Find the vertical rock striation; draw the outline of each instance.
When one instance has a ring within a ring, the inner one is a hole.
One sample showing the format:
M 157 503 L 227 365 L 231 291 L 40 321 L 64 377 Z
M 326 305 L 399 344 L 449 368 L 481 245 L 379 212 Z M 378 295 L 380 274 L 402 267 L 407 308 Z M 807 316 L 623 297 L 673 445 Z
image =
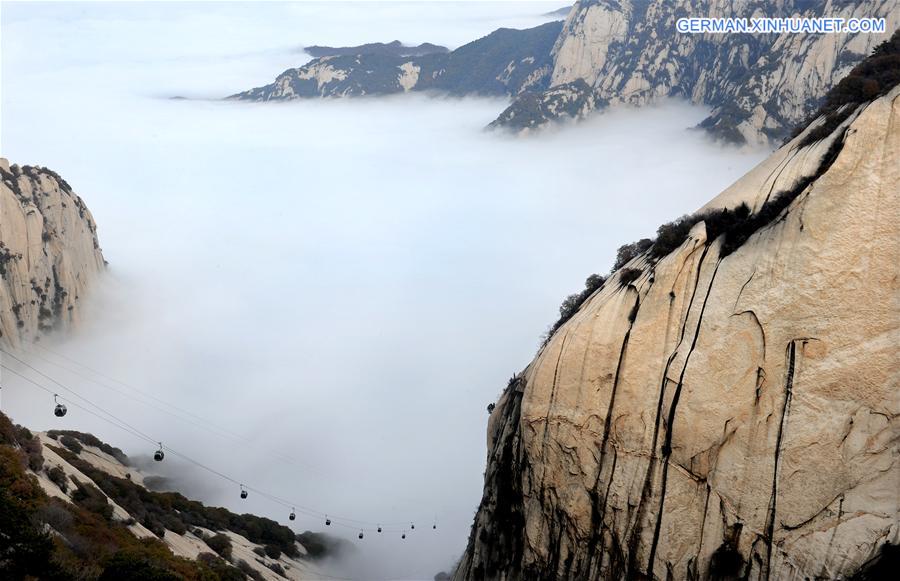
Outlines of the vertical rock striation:
M 900 397 L 896 346 L 900 343 L 897 266 L 900 262 L 900 86 L 855 109 L 825 138 L 808 144 L 805 136 L 824 124 L 819 120 L 710 202 L 683 241 L 670 252 L 646 251 L 609 278 L 549 340 L 531 363 L 511 382 L 490 416 L 485 490 L 456 579 L 764 579 L 847 578 L 877 557 L 883 547 L 900 544 Z
M 98 242 L 95 222 L 84 203 L 64 180 L 50 170 L 41 167 L 9 165 L 8 160 L 0 159 L 0 306 L 0 345 L 15 346 L 24 341 L 34 340 L 42 334 L 71 323 L 77 319 L 77 304 L 91 282 L 104 268 L 105 263 Z

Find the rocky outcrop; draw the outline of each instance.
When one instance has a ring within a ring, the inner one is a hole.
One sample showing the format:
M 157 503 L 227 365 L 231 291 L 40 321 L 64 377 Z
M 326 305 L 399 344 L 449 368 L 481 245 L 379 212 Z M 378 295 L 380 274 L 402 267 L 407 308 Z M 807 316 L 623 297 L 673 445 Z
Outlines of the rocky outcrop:
M 562 27 L 561 20 L 525 30 L 501 29 L 448 53 L 434 52 L 415 57 L 406 57 L 381 50 L 319 57 L 299 68 L 289 69 L 277 77 L 274 83 L 233 95 L 228 99 L 258 101 L 287 100 L 302 98 L 375 95 L 382 95 L 414 91 L 432 91 L 452 95 L 514 96 L 525 91 L 541 91 L 548 86 L 552 64 L 550 53 Z M 358 47 L 362 52 L 371 44 Z
M 679 96 L 714 108 L 711 115 L 700 126 L 728 141 L 755 143 L 781 139 L 815 107 L 824 94 L 900 25 L 900 6 L 896 0 L 866 0 L 858 2 L 783 0 L 775 3 L 758 0 L 582 0 L 571 10 L 553 50 L 553 68 L 548 93 L 521 98 L 504 111 L 495 123 L 518 130 L 537 127 L 555 120 L 584 116 L 586 111 L 553 110 L 539 105 L 542 100 L 556 100 L 560 88 L 581 79 L 592 88 L 594 108 L 608 103 L 642 106 L 668 96 Z M 883 17 L 888 21 L 886 34 L 686 34 L 675 31 L 678 17 L 833 17 L 838 18 Z
M 98 242 L 96 224 L 84 203 L 64 180 L 50 170 L 41 167 L 9 165 L 8 160 L 0 159 L 0 289 L 0 345 L 14 346 L 77 320 L 77 306 L 91 282 L 104 268 L 105 263 Z
M 828 122 L 823 117 L 710 202 L 697 216 L 662 227 L 657 240 L 606 280 L 549 339 L 533 361 L 511 381 L 490 416 L 484 494 L 456 579 L 782 579 L 847 578 L 896 554 L 900 536 L 900 406 L 896 347 L 900 342 L 897 266 L 900 262 L 900 86 L 874 100 L 854 107 L 827 136 L 809 143 L 806 137 Z
M 252 540 L 234 530 L 205 527 L 194 524 L 190 527 L 176 526 L 179 521 L 160 514 L 159 508 L 151 504 L 140 513 L 134 507 L 142 508 L 139 502 L 132 502 L 132 506 L 119 505 L 118 498 L 104 490 L 115 490 L 123 496 L 140 497 L 145 501 L 164 496 L 147 489 L 146 482 L 152 481 L 154 475 L 128 463 L 129 459 L 120 452 L 114 455 L 89 443 L 95 440 L 90 434 L 60 437 L 56 432 L 36 434 L 41 444 L 44 466 L 33 472 L 45 495 L 78 505 L 80 501 L 79 492 L 87 482 L 97 486 L 95 494 L 106 502 L 111 509 L 110 521 L 126 528 L 133 535 L 141 539 L 160 539 L 174 555 L 190 560 L 196 560 L 200 554 L 213 552 L 207 540 L 218 534 L 226 534 L 231 544 L 229 560 L 233 565 L 243 561 L 245 569 L 254 571 L 255 578 L 269 581 L 321 579 L 328 576 L 314 563 L 310 562 L 306 548 L 299 542 L 293 542 L 297 552 L 292 555 L 282 553 L 276 556 L 266 555 L 265 544 L 258 539 Z M 68 449 L 59 442 L 65 438 L 79 440 L 79 444 L 74 450 Z M 241 517 L 233 515 L 233 522 L 240 524 Z M 173 523 L 163 527 L 160 522 Z M 170 506 L 174 515 L 179 511 Z M 109 482 L 116 482 L 117 486 L 110 486 Z
M 537 120 L 583 119 L 598 108 L 608 105 L 608 101 L 599 98 L 588 83 L 580 78 L 570 82 L 555 86 L 541 93 L 535 92 L 525 92 L 515 101 L 515 105 L 504 110 L 497 119 L 489 124 L 489 128 L 513 128 L 519 131 L 526 132 L 543 124 Z
M 152 483 L 166 480 L 153 473 L 156 462 L 131 458 L 90 434 L 65 430 L 54 430 L 37 434 L 14 424 L 0 412 L 0 521 L 4 526 L 4 557 L 0 565 L 3 579 L 251 579 L 274 581 L 330 578 L 314 560 L 339 556 L 351 546 L 346 541 L 308 531 L 300 535 L 275 521 L 250 514 L 239 515 L 222 508 L 205 506 L 176 492 L 156 492 Z

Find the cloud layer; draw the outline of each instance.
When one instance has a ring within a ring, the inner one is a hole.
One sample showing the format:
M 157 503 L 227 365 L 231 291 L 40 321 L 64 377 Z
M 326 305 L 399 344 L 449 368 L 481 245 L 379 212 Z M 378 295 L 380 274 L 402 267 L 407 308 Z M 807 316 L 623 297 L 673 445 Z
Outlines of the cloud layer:
M 336 572 L 367 577 L 429 578 L 461 554 L 481 491 L 487 404 L 495 399 L 510 375 L 528 363 L 564 295 L 579 290 L 587 274 L 608 271 L 618 245 L 653 233 L 657 225 L 698 207 L 756 163 L 765 154 L 722 148 L 685 129 L 705 117 L 706 111 L 675 102 L 654 108 L 618 111 L 534 138 L 518 139 L 481 130 L 506 104 L 500 100 L 431 98 L 421 95 L 351 101 L 309 101 L 270 105 L 163 98 L 170 95 L 213 97 L 267 82 L 283 69 L 304 62 L 297 46 L 400 40 L 457 46 L 499 26 L 534 26 L 556 3 L 182 5 L 158 2 L 150 5 L 3 6 L 2 148 L 12 162 L 46 165 L 64 175 L 93 211 L 111 271 L 87 301 L 81 328 L 49 349 L 206 418 L 239 437 L 215 434 L 143 404 L 130 388 L 104 380 L 105 387 L 84 379 L 92 374 L 51 352 L 36 350 L 30 362 L 164 442 L 247 483 L 322 511 L 374 522 L 417 520 L 417 533 L 406 538 L 367 535 L 354 562 Z M 51 418 L 45 395 L 8 376 L 4 380 L 4 411 L 37 430 L 62 425 L 95 433 L 135 455 L 151 453 L 146 444 L 74 409 L 61 423 Z M 284 509 L 256 496 L 241 503 L 235 488 L 173 459 L 165 465 L 203 500 L 288 521 Z M 323 530 L 321 520 L 299 517 L 296 529 Z

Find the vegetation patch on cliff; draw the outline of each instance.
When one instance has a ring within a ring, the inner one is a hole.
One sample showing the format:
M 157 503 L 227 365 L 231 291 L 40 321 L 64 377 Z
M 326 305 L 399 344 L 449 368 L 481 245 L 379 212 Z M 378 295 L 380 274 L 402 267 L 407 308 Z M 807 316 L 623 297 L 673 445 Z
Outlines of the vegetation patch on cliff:
M 548 330 L 544 338 L 543 343 L 545 345 L 560 327 L 568 321 L 580 308 L 583 303 L 595 292 L 602 287 L 606 280 L 604 276 L 597 274 L 592 274 L 585 280 L 585 288 L 580 292 L 569 295 L 562 303 L 559 308 L 560 317 Z
M 48 430 L 47 435 L 53 439 L 57 439 L 67 447 L 71 449 L 65 442 L 62 436 L 76 440 L 82 444 L 94 447 L 113 457 L 122 464 L 128 466 L 130 461 L 127 456 L 121 449 L 112 446 L 101 440 L 92 434 L 71 430 Z
M 792 187 L 770 196 L 757 212 L 752 212 L 747 204 L 743 203 L 734 208 L 724 208 L 708 210 L 685 216 L 659 226 L 656 239 L 644 239 L 619 247 L 611 273 L 619 272 L 619 282 L 625 287 L 639 277 L 641 269 L 622 267 L 638 256 L 645 254 L 651 261 L 658 261 L 678 249 L 688 238 L 693 227 L 702 221 L 705 225 L 707 244 L 721 237 L 722 243 L 719 252 L 720 259 L 726 257 L 742 246 L 752 235 L 781 216 L 791 203 L 830 168 L 843 147 L 845 134 L 841 132 L 834 140 L 822 158 L 815 172 L 798 180 Z M 602 275 L 593 274 L 586 279 L 585 289 L 566 298 L 560 307 L 560 318 L 549 328 L 542 345 L 546 345 L 558 329 L 566 323 L 595 291 L 602 287 L 606 280 Z
M 18 451 L 23 457 L 28 468 L 34 471 L 40 470 L 43 466 L 44 461 L 42 453 L 42 448 L 39 439 L 32 434 L 27 428 L 15 424 L 4 414 L 0 413 L 0 445 L 10 446 L 18 449 Z
M 96 486 L 126 510 L 143 525 L 161 538 L 166 529 L 182 534 L 190 528 L 201 527 L 216 531 L 230 530 L 245 537 L 252 542 L 263 545 L 271 545 L 292 558 L 300 555 L 295 542 L 295 535 L 290 529 L 270 519 L 250 514 L 238 515 L 220 507 L 208 507 L 199 502 L 191 500 L 176 492 L 153 492 L 127 479 L 114 477 L 83 460 L 71 452 L 62 448 L 52 447 L 54 451 L 92 480 Z

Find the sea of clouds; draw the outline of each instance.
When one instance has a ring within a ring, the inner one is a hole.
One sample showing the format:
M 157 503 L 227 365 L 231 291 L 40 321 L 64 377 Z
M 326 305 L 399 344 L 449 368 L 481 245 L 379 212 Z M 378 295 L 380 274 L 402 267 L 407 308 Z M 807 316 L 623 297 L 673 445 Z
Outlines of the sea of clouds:
M 560 2 L 344 3 L 2 4 L 1 154 L 13 163 L 44 165 L 60 173 L 84 199 L 95 217 L 109 270 L 85 301 L 80 328 L 28 353 L 31 364 L 165 444 L 250 485 L 322 512 L 403 528 L 412 519 L 419 526 L 404 542 L 395 531 L 356 541 L 357 529 L 331 527 L 360 547 L 351 560 L 334 565 L 334 574 L 363 578 L 425 579 L 450 566 L 463 550 L 482 489 L 487 404 L 495 400 L 509 377 L 532 358 L 563 297 L 580 289 L 587 274 L 609 271 L 617 246 L 653 234 L 659 224 L 696 209 L 758 162 L 767 152 L 726 148 L 689 129 L 708 112 L 681 102 L 604 114 L 579 125 L 522 138 L 482 130 L 508 103 L 502 99 L 446 99 L 421 95 L 263 104 L 219 101 L 220 97 L 269 82 L 283 70 L 307 61 L 302 45 L 344 45 L 396 39 L 458 46 L 498 28 L 539 25 Z M 75 408 L 62 421 L 52 417 L 47 395 L 6 373 L 3 407 L 15 420 L 36 429 L 59 427 L 93 432 L 136 457 L 153 452 L 149 444 Z M 170 456 L 159 468 L 177 487 L 207 502 L 287 521 L 285 508 L 255 494 L 242 502 L 234 485 Z M 295 529 L 325 530 L 321 519 L 299 515 Z M 218 426 L 199 430 L 197 415 Z

